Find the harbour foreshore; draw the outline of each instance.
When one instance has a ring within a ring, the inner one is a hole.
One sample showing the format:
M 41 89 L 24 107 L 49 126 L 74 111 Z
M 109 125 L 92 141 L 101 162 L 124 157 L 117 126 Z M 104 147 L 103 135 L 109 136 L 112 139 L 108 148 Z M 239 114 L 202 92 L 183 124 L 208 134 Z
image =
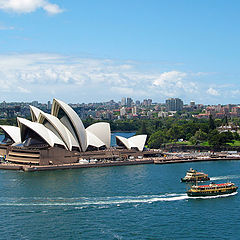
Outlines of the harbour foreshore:
M 205 157 L 207 158 L 201 157 L 203 158 L 154 158 L 154 164 L 168 164 L 179 163 L 192 162 L 209 161 L 216 161 L 233 160 L 240 160 L 240 157 L 233 157 L 235 158 L 229 157 L 223 157 L 211 158 Z
M 131 165 L 148 164 L 153 164 L 154 160 L 150 158 L 147 158 L 139 160 L 117 161 L 109 161 L 105 162 L 89 163 L 85 164 L 81 163 L 64 164 L 54 165 L 47 165 L 43 166 L 31 165 L 33 166 L 28 165 L 24 165 L 8 163 L 4 163 L 0 164 L 0 169 L 13 170 L 20 170 L 28 172 L 41 171 L 53 170 L 68 169 L 86 168 L 101 167 L 121 166 Z
M 181 153 L 178 153 L 180 156 L 174 156 L 170 155 L 162 157 L 151 157 L 139 159 L 135 159 L 119 161 L 101 161 L 90 163 L 92 162 L 86 163 L 73 163 L 69 164 L 47 165 L 40 166 L 36 165 L 29 165 L 10 163 L 6 162 L 0 164 L 0 169 L 11 170 L 20 170 L 28 172 L 56 170 L 86 168 L 104 167 L 121 166 L 133 165 L 148 164 L 165 164 L 184 163 L 189 162 L 212 161 L 235 160 L 240 160 L 240 155 L 215 154 L 211 156 L 205 153 L 197 153 L 192 154 L 188 153 L 183 153 L 182 154 L 186 156 L 182 156 Z

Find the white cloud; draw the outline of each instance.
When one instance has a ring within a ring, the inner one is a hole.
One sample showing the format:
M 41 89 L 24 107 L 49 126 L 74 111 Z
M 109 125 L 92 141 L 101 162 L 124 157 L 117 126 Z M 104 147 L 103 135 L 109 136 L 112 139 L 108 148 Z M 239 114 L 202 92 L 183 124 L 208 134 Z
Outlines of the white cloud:
M 14 27 L 12 26 L 5 26 L 4 24 L 0 23 L 0 30 L 14 30 Z
M 190 73 L 173 70 L 173 71 L 166 72 L 153 76 L 152 86 L 153 90 L 167 97 L 182 96 L 186 94 L 194 94 L 198 92 L 199 90 L 198 84 L 197 82 L 192 80 L 192 78 L 197 77 L 199 77 L 199 73 Z
M 156 101 L 163 101 L 169 97 L 179 97 L 183 99 L 204 100 L 208 96 L 208 101 L 212 97 L 218 96 L 218 92 L 214 87 L 208 88 L 210 81 L 203 82 L 202 79 L 207 79 L 208 75 L 183 71 L 172 70 L 168 71 L 152 70 L 147 71 L 146 66 L 141 63 L 126 61 L 118 61 L 107 59 L 96 59 L 82 58 L 52 54 L 9 54 L 7 55 L 0 55 L 0 83 L 1 85 L 0 92 L 4 92 L 3 96 L 9 95 L 10 99 L 18 94 L 19 96 L 28 97 L 28 99 L 49 99 L 53 97 L 72 99 L 75 101 L 94 101 L 98 99 L 119 99 L 124 96 L 131 96 L 136 99 L 152 98 Z M 205 93 L 207 88 L 209 94 Z
M 43 8 L 44 10 L 50 14 L 57 14 L 63 12 L 63 11 L 59 6 L 55 4 L 48 3 L 44 5 Z
M 57 4 L 53 4 L 46 0 L 0 0 L 0 9 L 1 9 L 5 11 L 9 11 L 19 13 L 30 13 L 36 11 L 36 10 L 41 8 L 47 12 L 49 14 L 57 14 L 63 12 L 63 11 Z
M 30 91 L 29 90 L 24 88 L 20 86 L 18 86 L 17 89 L 22 93 L 30 93 Z
M 219 92 L 215 89 L 211 87 L 209 88 L 208 89 L 206 92 L 211 95 L 214 96 L 219 96 L 220 95 Z
M 159 75 L 159 77 L 155 80 L 153 81 L 153 85 L 160 86 L 166 86 L 164 85 L 169 84 L 173 83 L 179 86 L 179 88 L 182 84 L 182 80 L 187 74 L 183 72 L 175 71 L 171 71 L 169 72 L 165 72 Z

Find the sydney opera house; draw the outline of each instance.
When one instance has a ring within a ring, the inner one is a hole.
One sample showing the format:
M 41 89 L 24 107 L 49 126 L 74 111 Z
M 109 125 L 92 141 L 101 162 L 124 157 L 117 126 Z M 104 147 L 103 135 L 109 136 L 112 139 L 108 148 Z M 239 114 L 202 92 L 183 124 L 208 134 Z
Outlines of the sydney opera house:
M 110 124 L 105 122 L 99 122 L 91 125 L 85 128 L 80 118 L 74 110 L 67 104 L 54 98 L 52 105 L 51 114 L 46 113 L 34 106 L 30 106 L 31 120 L 32 121 L 18 117 L 17 120 L 18 126 L 13 126 L 1 125 L 0 128 L 4 132 L 5 136 L 0 146 L 0 154 L 6 156 L 6 160 L 11 163 L 37 165 L 47 165 L 71 163 L 79 162 L 80 159 L 106 159 L 110 158 L 114 159 L 123 158 L 127 158 L 133 155 L 137 156 L 141 155 L 143 150 L 147 135 L 140 135 L 129 138 L 128 139 L 120 136 L 116 136 L 117 148 L 112 148 L 110 144 L 111 140 L 111 135 Z

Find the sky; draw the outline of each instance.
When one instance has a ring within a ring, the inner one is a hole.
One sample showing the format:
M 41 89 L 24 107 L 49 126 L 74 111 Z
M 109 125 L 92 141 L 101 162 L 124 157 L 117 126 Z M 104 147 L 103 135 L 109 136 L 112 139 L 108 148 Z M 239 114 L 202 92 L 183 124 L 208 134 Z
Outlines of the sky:
M 90 0 L 84 1 L 70 0 L 0 0 L 0 102 L 22 101 L 27 102 L 36 100 L 40 102 L 45 102 L 57 98 L 69 103 L 96 102 L 113 100 L 118 101 L 123 97 L 132 97 L 135 101 L 150 98 L 155 102 L 163 102 L 170 97 L 179 97 L 186 103 L 193 101 L 203 104 L 240 104 L 240 0 L 226 0 Z

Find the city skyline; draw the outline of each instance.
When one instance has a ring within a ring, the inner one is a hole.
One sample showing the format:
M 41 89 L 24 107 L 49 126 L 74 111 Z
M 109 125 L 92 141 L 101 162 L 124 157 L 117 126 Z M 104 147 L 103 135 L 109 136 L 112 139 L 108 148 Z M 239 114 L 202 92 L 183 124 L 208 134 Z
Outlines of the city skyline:
M 169 97 L 180 98 L 185 102 L 193 101 L 204 104 L 225 104 L 229 103 L 238 104 L 240 91 L 240 73 L 238 67 L 239 55 L 238 44 L 240 36 L 238 25 L 240 19 L 239 15 L 240 3 L 236 1 L 208 1 L 194 2 L 173 0 L 169 2 L 153 0 L 149 1 L 127 1 L 115 2 L 104 0 L 100 2 L 95 0 L 88 2 L 43 0 L 15 1 L 9 0 L 5 1 L 0 0 L 0 32 L 1 36 L 0 45 L 0 102 L 28 101 L 37 100 L 43 103 L 55 97 L 68 102 L 103 102 L 112 99 L 117 101 L 123 96 L 131 96 L 134 100 L 150 98 L 155 102 L 163 102 Z

